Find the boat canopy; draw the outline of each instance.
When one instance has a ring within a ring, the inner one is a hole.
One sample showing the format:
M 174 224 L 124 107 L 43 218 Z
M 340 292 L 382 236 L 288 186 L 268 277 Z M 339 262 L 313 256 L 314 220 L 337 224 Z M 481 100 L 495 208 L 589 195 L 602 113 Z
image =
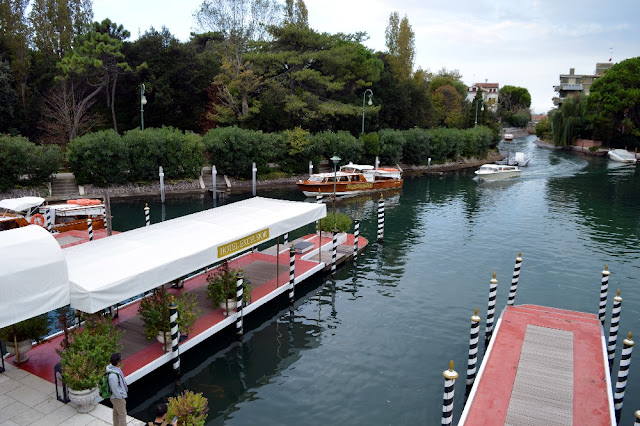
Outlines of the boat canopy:
M 55 238 L 42 227 L 32 225 L 0 232 L 0 259 L 2 259 L 2 268 L 0 268 L 0 328 L 19 322 L 64 306 L 70 304 L 67 266 L 63 252 Z
M 64 249 L 68 264 L 71 307 L 88 313 L 93 313 L 179 278 L 278 236 L 313 222 L 326 216 L 326 206 L 321 204 L 289 201 L 256 197 L 246 200 L 125 232 L 106 238 Z
M 45 201 L 44 198 L 31 196 L 24 197 L 16 198 L 0 200 L 0 207 L 17 212 L 21 212 L 41 205 Z

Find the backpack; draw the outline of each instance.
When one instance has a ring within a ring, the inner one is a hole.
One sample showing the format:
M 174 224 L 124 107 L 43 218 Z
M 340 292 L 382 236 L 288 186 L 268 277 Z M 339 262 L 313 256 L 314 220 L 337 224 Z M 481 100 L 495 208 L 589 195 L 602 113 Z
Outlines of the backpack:
M 116 372 L 110 371 L 104 374 L 100 380 L 98 387 L 99 387 L 99 393 L 101 398 L 105 399 L 109 399 L 112 395 L 109 384 L 108 379 L 109 375 L 112 374 L 117 374 Z

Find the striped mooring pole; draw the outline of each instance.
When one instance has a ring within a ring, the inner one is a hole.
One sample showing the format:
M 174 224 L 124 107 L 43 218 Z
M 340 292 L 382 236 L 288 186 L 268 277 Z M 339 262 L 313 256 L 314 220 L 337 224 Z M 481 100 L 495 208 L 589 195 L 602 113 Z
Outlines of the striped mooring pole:
M 45 217 L 46 227 L 48 231 L 48 232 L 52 232 L 52 226 L 51 209 L 49 208 L 47 208 L 45 212 Z
M 635 413 L 635 419 L 634 426 L 640 426 L 640 410 L 637 410 Z
M 381 193 L 378 205 L 378 217 L 377 232 L 377 236 L 378 242 L 383 242 L 384 238 L 384 224 L 385 206 L 385 202 L 383 197 Z
M 316 203 L 321 204 L 323 199 L 323 196 L 319 188 L 318 193 L 316 196 Z
M 615 356 L 615 352 L 617 344 L 617 336 L 619 327 L 619 323 L 621 310 L 621 305 L 623 300 L 620 295 L 620 291 L 618 288 L 616 296 L 615 295 L 614 299 L 611 318 L 609 335 L 608 340 L 608 356 L 610 373 L 612 371 Z
M 334 224 L 333 232 L 332 251 L 331 276 L 335 275 L 336 270 L 337 258 L 337 229 Z
M 608 288 L 608 282 L 610 273 L 608 270 L 608 265 L 605 265 L 605 269 L 601 272 L 602 274 L 601 289 L 600 297 L 599 314 L 599 318 L 602 326 L 604 327 L 605 322 L 606 308 Z
M 623 340 L 623 347 L 621 355 L 616 386 L 615 388 L 614 399 L 616 420 L 619 422 L 623 403 L 629 370 L 632 352 L 634 343 L 632 339 L 632 333 L 629 331 L 628 338 Z
M 240 271 L 237 276 L 236 289 L 237 287 L 236 306 L 236 310 L 237 314 L 236 319 L 236 331 L 237 337 L 240 341 L 243 336 L 243 293 L 244 275 L 242 271 Z
M 476 374 L 476 369 L 478 349 L 479 333 L 481 319 L 478 315 L 478 308 L 476 308 L 474 314 L 471 318 L 470 340 L 469 349 L 468 363 L 467 378 L 467 383 L 466 381 L 468 387 L 472 386 L 475 380 Z
M 486 322 L 485 341 L 486 346 L 492 338 L 493 328 L 495 309 L 497 290 L 497 286 L 498 282 L 496 278 L 496 272 L 494 272 L 493 277 L 490 281 L 490 288 L 488 304 L 487 318 Z
M 288 240 L 289 236 L 288 232 L 284 234 L 283 239 L 283 245 L 284 245 L 288 244 Z
M 150 209 L 147 202 L 146 204 L 145 202 L 145 207 L 144 209 L 146 226 L 150 226 Z
M 178 307 L 175 301 L 172 296 L 171 302 L 169 306 L 170 320 L 170 326 L 172 342 L 172 364 L 174 373 L 176 377 L 180 377 L 180 366 L 179 343 L 178 345 L 179 340 L 178 319 Z
M 293 318 L 294 305 L 295 291 L 295 257 L 296 251 L 291 244 L 290 253 L 290 266 L 289 289 L 289 306 L 291 318 Z
M 88 230 L 89 241 L 93 241 L 93 228 L 92 221 L 89 217 L 87 220 L 87 224 Z
M 443 407 L 442 412 L 442 416 L 441 425 L 451 425 L 453 421 L 453 414 L 454 392 L 455 381 L 458 377 L 458 373 L 453 370 L 454 364 L 452 359 L 449 364 L 449 369 L 444 371 L 443 375 L 445 379 L 444 386 Z
M 510 291 L 508 299 L 507 305 L 514 305 L 515 298 L 519 279 L 522 260 L 521 256 L 523 255 L 520 251 L 516 260 Z
M 359 220 L 357 216 L 354 220 L 354 245 L 353 258 L 354 262 L 357 262 L 358 257 L 359 233 Z

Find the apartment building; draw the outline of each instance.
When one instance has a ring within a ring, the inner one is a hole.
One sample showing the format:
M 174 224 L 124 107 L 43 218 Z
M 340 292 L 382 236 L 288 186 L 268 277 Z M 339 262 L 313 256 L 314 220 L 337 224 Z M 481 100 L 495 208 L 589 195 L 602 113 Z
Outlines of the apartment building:
M 569 97 L 578 97 L 582 93 L 588 96 L 592 83 L 603 75 L 612 65 L 611 61 L 604 63 L 597 63 L 595 72 L 592 74 L 575 74 L 575 68 L 570 68 L 569 74 L 560 74 L 559 79 L 561 84 L 554 86 L 554 90 L 558 95 L 552 98 L 554 105 L 560 106 L 564 100 Z

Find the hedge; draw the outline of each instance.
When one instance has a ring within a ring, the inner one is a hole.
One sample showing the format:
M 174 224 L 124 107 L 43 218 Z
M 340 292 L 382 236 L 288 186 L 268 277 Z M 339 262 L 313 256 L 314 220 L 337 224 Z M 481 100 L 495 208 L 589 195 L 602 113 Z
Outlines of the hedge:
M 92 184 L 104 186 L 110 183 L 125 183 L 129 181 L 128 174 L 131 167 L 127 146 L 120 135 L 112 130 L 106 130 L 84 135 L 73 140 L 67 145 L 67 159 L 78 184 Z
M 0 167 L 2 171 L 0 175 L 0 192 L 22 185 L 40 185 L 49 181 L 52 175 L 59 170 L 62 164 L 63 156 L 62 152 L 57 145 L 44 145 L 38 146 L 26 138 L 19 136 L 0 135 Z

